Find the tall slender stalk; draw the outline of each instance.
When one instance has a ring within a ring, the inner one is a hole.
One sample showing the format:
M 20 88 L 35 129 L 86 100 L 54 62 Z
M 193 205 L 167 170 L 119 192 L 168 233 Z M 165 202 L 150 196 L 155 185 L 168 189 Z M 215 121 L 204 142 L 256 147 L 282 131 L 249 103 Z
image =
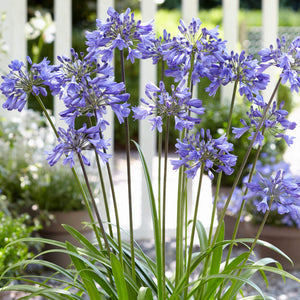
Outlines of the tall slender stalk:
M 165 282 L 166 278 L 165 277 L 165 270 L 166 264 L 165 266 L 166 258 L 165 248 L 166 246 L 166 199 L 167 179 L 167 174 L 168 154 L 169 133 L 170 119 L 168 115 L 166 121 L 166 126 L 164 152 L 164 169 L 163 188 L 162 209 L 162 252 L 163 280 L 163 286 L 165 286 Z M 163 300 L 165 297 L 165 287 L 163 290 Z
M 160 225 L 162 221 L 161 220 L 161 178 L 162 170 L 161 172 L 162 164 L 161 162 L 162 158 L 162 134 L 160 131 L 158 134 L 158 217 L 159 223 Z
M 89 217 L 91 221 L 97 240 L 100 248 L 102 248 L 102 245 L 100 237 L 96 228 L 96 226 L 93 214 L 90 205 L 89 201 L 86 195 L 78 176 L 76 171 L 74 167 L 72 167 L 71 170 L 81 192 L 86 208 L 89 214 Z M 56 137 L 56 138 L 60 138 L 57 130 L 43 102 L 39 96 L 35 95 L 35 97 L 39 104 L 44 114 L 44 115 L 48 121 Z M 96 209 L 97 211 L 97 206 Z
M 266 117 L 268 111 L 271 105 L 279 86 L 282 78 L 280 77 L 278 80 L 276 85 L 267 105 L 264 109 L 260 122 L 257 127 L 257 129 L 253 137 L 245 155 L 241 165 L 239 169 L 229 195 L 221 212 L 219 223 L 216 229 L 215 235 L 213 240 L 211 246 L 215 245 L 217 237 L 221 228 L 221 225 L 223 221 L 234 191 L 238 183 L 248 160 L 250 153 L 258 135 L 259 131 L 261 128 Z
M 121 237 L 121 228 L 119 218 L 118 208 L 117 204 L 115 191 L 112 173 L 111 170 L 109 161 L 108 163 L 107 161 L 106 166 L 108 175 L 110 186 L 112 197 L 114 210 L 115 216 L 116 225 L 117 233 L 118 245 L 120 261 L 123 262 L 122 240 Z M 103 135 L 101 131 L 100 132 L 100 137 L 102 140 L 103 136 Z M 106 153 L 106 151 L 104 148 L 104 153 Z
M 187 268 L 186 273 L 187 271 L 187 280 L 186 284 L 187 288 L 185 290 L 185 294 L 184 299 L 187 299 L 188 287 L 188 283 L 190 276 L 190 271 L 191 265 L 192 255 L 194 240 L 196 226 L 198 210 L 200 199 L 200 194 L 202 185 L 202 181 L 204 173 L 204 168 L 205 166 L 202 162 L 201 166 L 199 178 L 198 188 L 197 193 L 195 205 L 193 218 L 192 221 L 192 227 L 190 239 L 190 243 L 188 251 L 188 255 Z
M 214 223 L 217 207 L 218 198 L 220 189 L 222 176 L 223 172 L 221 171 L 218 175 L 214 199 L 212 212 L 211 217 L 211 221 L 209 231 L 209 243 L 211 242 L 213 231 Z M 238 84 L 238 78 L 234 83 L 234 87 L 233 89 L 231 101 L 229 115 L 226 130 L 226 134 L 227 138 L 229 138 L 231 126 L 231 124 L 233 116 L 233 111 L 235 103 L 236 96 Z M 236 77 L 239 78 L 239 76 Z
M 102 220 L 98 211 L 96 202 L 93 195 L 87 174 L 82 158 L 80 153 L 77 154 L 83 173 L 87 188 L 90 195 L 96 216 L 102 235 L 108 254 L 109 258 L 111 253 L 110 248 L 106 234 Z
M 102 191 L 104 206 L 105 206 L 105 210 L 108 226 L 110 236 L 113 237 L 113 232 L 112 227 L 108 201 L 106 189 L 102 170 L 99 157 L 95 149 L 94 152 L 96 161 L 99 178 Z M 88 118 L 89 124 L 91 126 L 92 126 L 92 122 L 90 118 Z M 102 137 L 102 135 L 100 132 L 100 136 Z M 106 152 L 105 148 L 104 151 L 105 152 Z M 93 114 L 96 115 L 96 113 Z
M 128 193 L 129 215 L 130 237 L 131 260 L 132 268 L 132 277 L 134 280 L 136 276 L 135 263 L 135 253 L 134 242 L 133 221 L 132 196 L 131 173 L 131 161 L 130 148 L 130 134 L 129 123 L 128 118 L 125 118 L 124 123 L 125 123 L 126 141 L 126 151 L 127 173 L 127 179 Z M 122 81 L 123 81 L 125 86 L 125 73 L 124 54 L 123 50 L 120 50 L 121 67 L 121 71 Z

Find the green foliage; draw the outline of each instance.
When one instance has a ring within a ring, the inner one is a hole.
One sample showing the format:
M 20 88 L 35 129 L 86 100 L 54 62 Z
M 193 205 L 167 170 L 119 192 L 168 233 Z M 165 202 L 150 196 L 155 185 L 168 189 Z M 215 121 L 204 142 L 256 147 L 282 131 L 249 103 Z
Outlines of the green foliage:
M 85 208 L 80 190 L 75 180 L 71 171 L 67 168 L 45 166 L 38 169 L 38 173 L 35 179 L 30 186 L 31 202 L 37 204 L 40 210 L 45 210 L 51 212 L 56 211 L 67 212 L 72 211 L 81 210 Z
M 13 245 L 8 245 L 12 242 L 18 239 L 30 237 L 31 233 L 38 228 L 35 226 L 28 226 L 29 215 L 25 214 L 17 218 L 13 218 L 10 216 L 4 214 L 4 212 L 0 212 L 0 287 L 4 285 L 7 280 L 1 279 L 1 275 L 5 270 L 13 265 L 29 258 L 32 254 L 29 250 L 31 244 L 25 243 L 20 243 Z M 22 273 L 22 269 L 20 266 L 19 268 L 15 268 L 6 273 L 4 277 L 17 276 Z
M 71 170 L 57 166 L 51 167 L 47 164 L 46 157 L 44 153 L 45 148 L 49 151 L 54 145 L 55 140 L 52 133 L 41 120 L 41 116 L 37 113 L 32 111 L 24 111 L 18 121 L 9 121 L 5 119 L 0 120 L 0 144 L 1 148 L 0 159 L 0 187 L 1 191 L 0 202 L 1 206 L 5 207 L 15 216 L 23 212 L 27 212 L 35 217 L 39 217 L 38 213 L 38 209 L 48 211 L 65 211 L 80 210 L 84 208 L 81 193 L 77 185 L 74 180 Z

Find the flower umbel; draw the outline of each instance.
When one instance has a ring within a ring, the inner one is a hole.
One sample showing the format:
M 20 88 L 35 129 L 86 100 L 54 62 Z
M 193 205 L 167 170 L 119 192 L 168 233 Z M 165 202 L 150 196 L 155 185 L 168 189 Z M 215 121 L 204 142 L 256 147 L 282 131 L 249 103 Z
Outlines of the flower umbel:
M 233 145 L 227 141 L 226 135 L 223 135 L 217 139 L 213 139 L 208 128 L 205 133 L 204 129 L 202 129 L 195 135 L 191 135 L 183 139 L 182 141 L 178 139 L 176 144 L 177 152 L 181 159 L 172 161 L 173 169 L 177 169 L 182 166 L 184 166 L 188 169 L 185 172 L 188 178 L 194 178 L 202 163 L 206 166 L 203 168 L 207 171 L 210 179 L 214 178 L 213 172 L 219 172 L 223 171 L 227 176 L 233 173 L 232 167 L 235 166 L 237 157 L 229 152 L 233 150 Z
M 264 176 L 260 173 L 257 173 L 257 175 L 252 182 L 246 184 L 250 192 L 245 196 L 245 200 L 254 196 L 261 196 L 262 200 L 257 204 L 257 210 L 264 213 L 270 209 L 270 202 L 272 198 L 274 203 L 277 207 L 278 213 L 283 214 L 288 213 L 294 210 L 294 206 L 300 206 L 300 182 L 296 182 L 292 177 L 287 177 L 284 170 L 278 170 L 277 172 L 269 177 Z
M 31 66 L 30 70 L 25 70 L 24 63 L 17 60 L 12 61 L 9 67 L 12 70 L 6 75 L 2 76 L 3 81 L 0 86 L 0 89 L 4 96 L 7 98 L 5 103 L 3 104 L 3 108 L 10 110 L 16 109 L 21 112 L 26 103 L 29 94 L 46 96 L 47 92 L 45 86 L 50 84 L 51 79 L 53 75 L 52 72 L 56 68 L 49 65 L 50 61 L 49 62 L 46 58 L 38 64 L 33 64 L 30 58 L 28 56 L 28 62 Z
M 152 25 L 151 23 L 144 24 L 140 21 L 135 22 L 134 15 L 129 8 L 125 12 L 120 14 L 112 8 L 108 8 L 108 12 L 109 18 L 105 21 L 97 20 L 97 30 L 87 33 L 86 35 L 88 50 L 91 56 L 97 57 L 101 57 L 102 61 L 110 61 L 113 56 L 113 49 L 118 48 L 119 50 L 128 49 L 128 54 L 127 58 L 133 63 L 136 58 L 141 58 L 141 54 L 137 49 L 137 44 L 142 41 L 142 37 L 147 38 L 153 38 Z
M 160 133 L 162 130 L 162 120 L 167 116 L 171 116 L 175 117 L 175 129 L 180 131 L 184 128 L 191 130 L 195 124 L 199 124 L 202 120 L 197 116 L 204 114 L 205 108 L 202 107 L 202 101 L 198 99 L 192 99 L 189 89 L 185 87 L 185 80 L 182 80 L 176 87 L 172 85 L 170 94 L 166 89 L 165 85 L 163 81 L 161 81 L 158 87 L 152 83 L 148 83 L 146 86 L 146 94 L 151 102 L 141 98 L 141 102 L 147 106 L 145 107 L 135 107 L 132 109 L 134 113 L 133 118 L 139 120 L 144 119 L 149 115 L 154 115 L 156 116 L 149 121 L 153 122 L 153 129 L 157 128 Z M 193 112 L 196 116 L 191 116 Z
M 49 165 L 53 166 L 59 160 L 62 155 L 67 155 L 63 162 L 64 165 L 69 164 L 71 168 L 75 166 L 75 159 L 74 155 L 81 155 L 83 161 L 85 165 L 90 165 L 89 160 L 83 155 L 81 151 L 95 149 L 98 154 L 105 163 L 112 156 L 103 151 L 108 148 L 109 144 L 107 140 L 101 139 L 99 136 L 99 127 L 97 126 L 92 127 L 88 128 L 84 123 L 83 127 L 76 131 L 71 125 L 67 131 L 60 127 L 58 131 L 59 137 L 58 141 L 59 143 L 52 151 L 48 153 L 48 158 L 47 158 Z

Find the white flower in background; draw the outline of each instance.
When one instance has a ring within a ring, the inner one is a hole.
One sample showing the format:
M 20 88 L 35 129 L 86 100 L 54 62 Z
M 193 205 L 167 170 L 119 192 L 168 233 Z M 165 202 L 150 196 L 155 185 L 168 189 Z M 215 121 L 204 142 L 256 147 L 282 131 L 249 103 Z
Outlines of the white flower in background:
M 6 16 L 5 12 L 1 12 L 0 15 L 0 53 L 7 53 L 9 49 L 7 42 L 5 41 L 3 36 L 4 28 L 4 22 L 6 18 Z
M 52 18 L 51 14 L 48 12 L 43 13 L 40 11 L 35 11 L 35 16 L 30 19 L 27 23 L 25 28 L 26 36 L 27 40 L 35 39 L 40 36 L 41 36 L 44 42 L 47 43 L 51 43 L 54 41 L 55 35 L 55 25 Z

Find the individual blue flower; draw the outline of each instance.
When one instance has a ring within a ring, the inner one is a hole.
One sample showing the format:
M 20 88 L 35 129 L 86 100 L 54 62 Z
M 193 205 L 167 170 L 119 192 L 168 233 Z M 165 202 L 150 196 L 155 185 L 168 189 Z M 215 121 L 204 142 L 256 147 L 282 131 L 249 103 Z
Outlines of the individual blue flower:
M 258 211 L 262 211 L 264 213 L 270 209 L 271 199 L 276 207 L 279 214 L 283 214 L 288 213 L 293 210 L 293 206 L 300 206 L 299 198 L 300 200 L 300 182 L 298 182 L 292 177 L 286 175 L 285 171 L 280 169 L 270 176 L 266 176 L 258 172 L 251 182 L 246 184 L 249 190 L 248 194 L 245 197 L 245 199 L 249 199 L 255 197 L 260 197 L 261 199 L 256 206 Z
M 134 15 L 129 8 L 123 13 L 119 13 L 114 9 L 110 7 L 107 12 L 109 18 L 105 21 L 97 20 L 97 29 L 94 31 L 86 33 L 86 43 L 88 47 L 87 49 L 91 56 L 98 58 L 101 57 L 102 61 L 108 61 L 112 59 L 113 55 L 113 50 L 117 48 L 122 51 L 124 48 L 128 49 L 128 54 L 127 59 L 130 59 L 133 64 L 135 58 L 141 58 L 141 54 L 136 45 L 141 42 L 143 38 L 153 38 L 153 27 L 152 22 L 144 24 L 140 21 L 135 21 Z
M 283 84 L 289 82 L 292 91 L 299 92 L 300 82 L 300 77 L 299 79 L 300 71 L 299 69 L 300 65 L 300 37 L 295 38 L 288 46 L 284 35 L 281 39 L 277 39 L 277 45 L 276 49 L 272 44 L 269 48 L 262 49 L 259 53 L 264 64 L 264 68 L 271 66 L 275 66 L 283 70 L 281 74 Z
M 216 139 L 213 139 L 208 129 L 206 133 L 202 127 L 200 131 L 195 135 L 190 135 L 182 140 L 178 139 L 175 146 L 180 157 L 180 160 L 172 160 L 173 169 L 177 169 L 183 166 L 187 169 L 185 172 L 188 178 L 194 178 L 201 165 L 204 164 L 204 170 L 207 171 L 208 175 L 211 180 L 214 178 L 213 172 L 219 172 L 223 171 L 226 175 L 231 175 L 235 171 L 231 168 L 236 164 L 237 157 L 230 153 L 233 149 L 233 145 L 227 141 L 226 134 Z
M 258 61 L 251 56 L 246 56 L 244 50 L 239 54 L 232 51 L 230 55 L 223 55 L 221 61 L 212 65 L 211 69 L 206 74 L 211 81 L 210 85 L 206 89 L 210 96 L 214 96 L 219 86 L 223 85 L 227 85 L 228 83 L 238 81 L 238 91 L 241 96 L 245 95 L 249 101 L 254 102 L 256 98 L 262 90 L 266 89 L 267 86 L 270 80 L 268 75 L 263 73 L 263 70 L 260 65 Z
M 125 92 L 125 87 L 124 83 L 119 83 L 115 82 L 111 66 L 106 63 L 99 63 L 94 59 L 89 58 L 88 55 L 79 55 L 71 48 L 71 58 L 65 57 L 58 57 L 61 63 L 61 67 L 57 74 L 58 87 L 55 89 L 60 97 L 64 102 L 67 109 L 60 114 L 69 125 L 74 124 L 76 118 L 80 116 L 96 116 L 98 120 L 103 119 L 107 106 L 110 106 L 115 113 L 120 123 L 124 122 L 124 118 L 128 116 L 130 112 L 127 102 L 129 98 L 129 94 Z
M 138 43 L 137 47 L 142 56 L 143 59 L 151 58 L 154 65 L 155 64 L 156 64 L 164 59 L 164 44 L 166 44 L 170 42 L 171 41 L 170 37 L 170 33 L 169 35 L 165 29 L 163 32 L 163 37 L 158 38 L 146 36 L 146 37 L 142 36 L 140 41 L 142 42 Z
M 143 106 L 133 108 L 133 118 L 139 120 L 144 119 L 149 115 L 155 115 L 156 117 L 150 120 L 153 122 L 153 128 L 157 128 L 161 131 L 161 120 L 166 119 L 164 118 L 173 116 L 175 119 L 175 129 L 182 130 L 183 128 L 192 129 L 195 124 L 199 124 L 202 120 L 198 116 L 204 114 L 205 110 L 202 106 L 202 100 L 191 98 L 191 94 L 189 90 L 185 85 L 185 80 L 182 80 L 176 87 L 172 85 L 170 94 L 167 90 L 163 81 L 161 81 L 158 87 L 152 83 L 147 83 L 145 93 L 150 101 L 143 99 L 140 101 L 145 105 Z M 160 118 L 158 122 L 157 116 L 158 117 Z
M 95 150 L 102 160 L 102 161 L 107 162 L 111 155 L 106 153 L 106 149 L 108 148 L 109 144 L 108 140 L 102 139 L 99 134 L 99 126 L 95 126 L 88 128 L 85 123 L 81 128 L 77 130 L 71 126 L 66 130 L 62 128 L 59 128 L 58 133 L 59 137 L 58 140 L 59 144 L 55 146 L 52 152 L 48 152 L 48 157 L 47 159 L 50 166 L 54 166 L 61 157 L 61 156 L 65 156 L 63 163 L 64 165 L 69 164 L 71 168 L 75 166 L 75 159 L 79 154 L 82 160 L 85 165 L 90 165 L 88 158 L 82 154 L 83 151 L 88 150 Z
M 29 93 L 37 96 L 40 94 L 46 97 L 47 93 L 46 87 L 50 85 L 51 80 L 53 73 L 54 67 L 49 65 L 49 61 L 45 59 L 38 64 L 32 64 L 31 58 L 27 57 L 30 67 L 27 71 L 23 63 L 17 60 L 12 61 L 9 67 L 12 70 L 6 75 L 2 76 L 3 81 L 0 86 L 1 93 L 6 97 L 5 103 L 1 106 L 8 110 L 12 110 L 16 109 L 21 112 L 27 101 Z
M 232 131 L 235 135 L 235 138 L 240 138 L 244 134 L 249 131 L 250 135 L 247 139 L 252 140 L 257 132 L 256 139 L 253 146 L 258 145 L 256 144 L 262 145 L 264 140 L 264 134 L 267 132 L 271 134 L 277 138 L 283 138 L 289 146 L 293 143 L 293 137 L 289 137 L 286 133 L 287 130 L 292 130 L 296 128 L 296 123 L 291 121 L 287 120 L 288 112 L 283 109 L 284 102 L 283 101 L 277 109 L 277 103 L 278 102 L 274 101 L 268 111 L 265 119 L 259 129 L 259 125 L 263 116 L 263 111 L 265 108 L 265 106 L 262 107 L 258 106 L 256 108 L 253 106 L 250 107 L 250 112 L 247 112 L 247 116 L 249 117 L 250 125 L 243 119 L 239 120 L 244 127 L 236 128 L 238 127 L 233 127 Z
M 199 77 L 206 77 L 214 63 L 223 60 L 224 51 L 226 51 L 225 42 L 218 38 L 218 33 L 217 28 L 208 31 L 206 28 L 201 28 L 202 22 L 198 19 L 193 19 L 187 26 L 181 19 L 179 27 L 180 35 L 167 42 L 162 45 L 164 60 L 166 61 L 168 68 L 165 72 L 166 76 L 170 76 L 174 77 L 176 81 L 180 81 L 191 73 L 192 71 L 191 78 L 193 84 L 199 82 Z

